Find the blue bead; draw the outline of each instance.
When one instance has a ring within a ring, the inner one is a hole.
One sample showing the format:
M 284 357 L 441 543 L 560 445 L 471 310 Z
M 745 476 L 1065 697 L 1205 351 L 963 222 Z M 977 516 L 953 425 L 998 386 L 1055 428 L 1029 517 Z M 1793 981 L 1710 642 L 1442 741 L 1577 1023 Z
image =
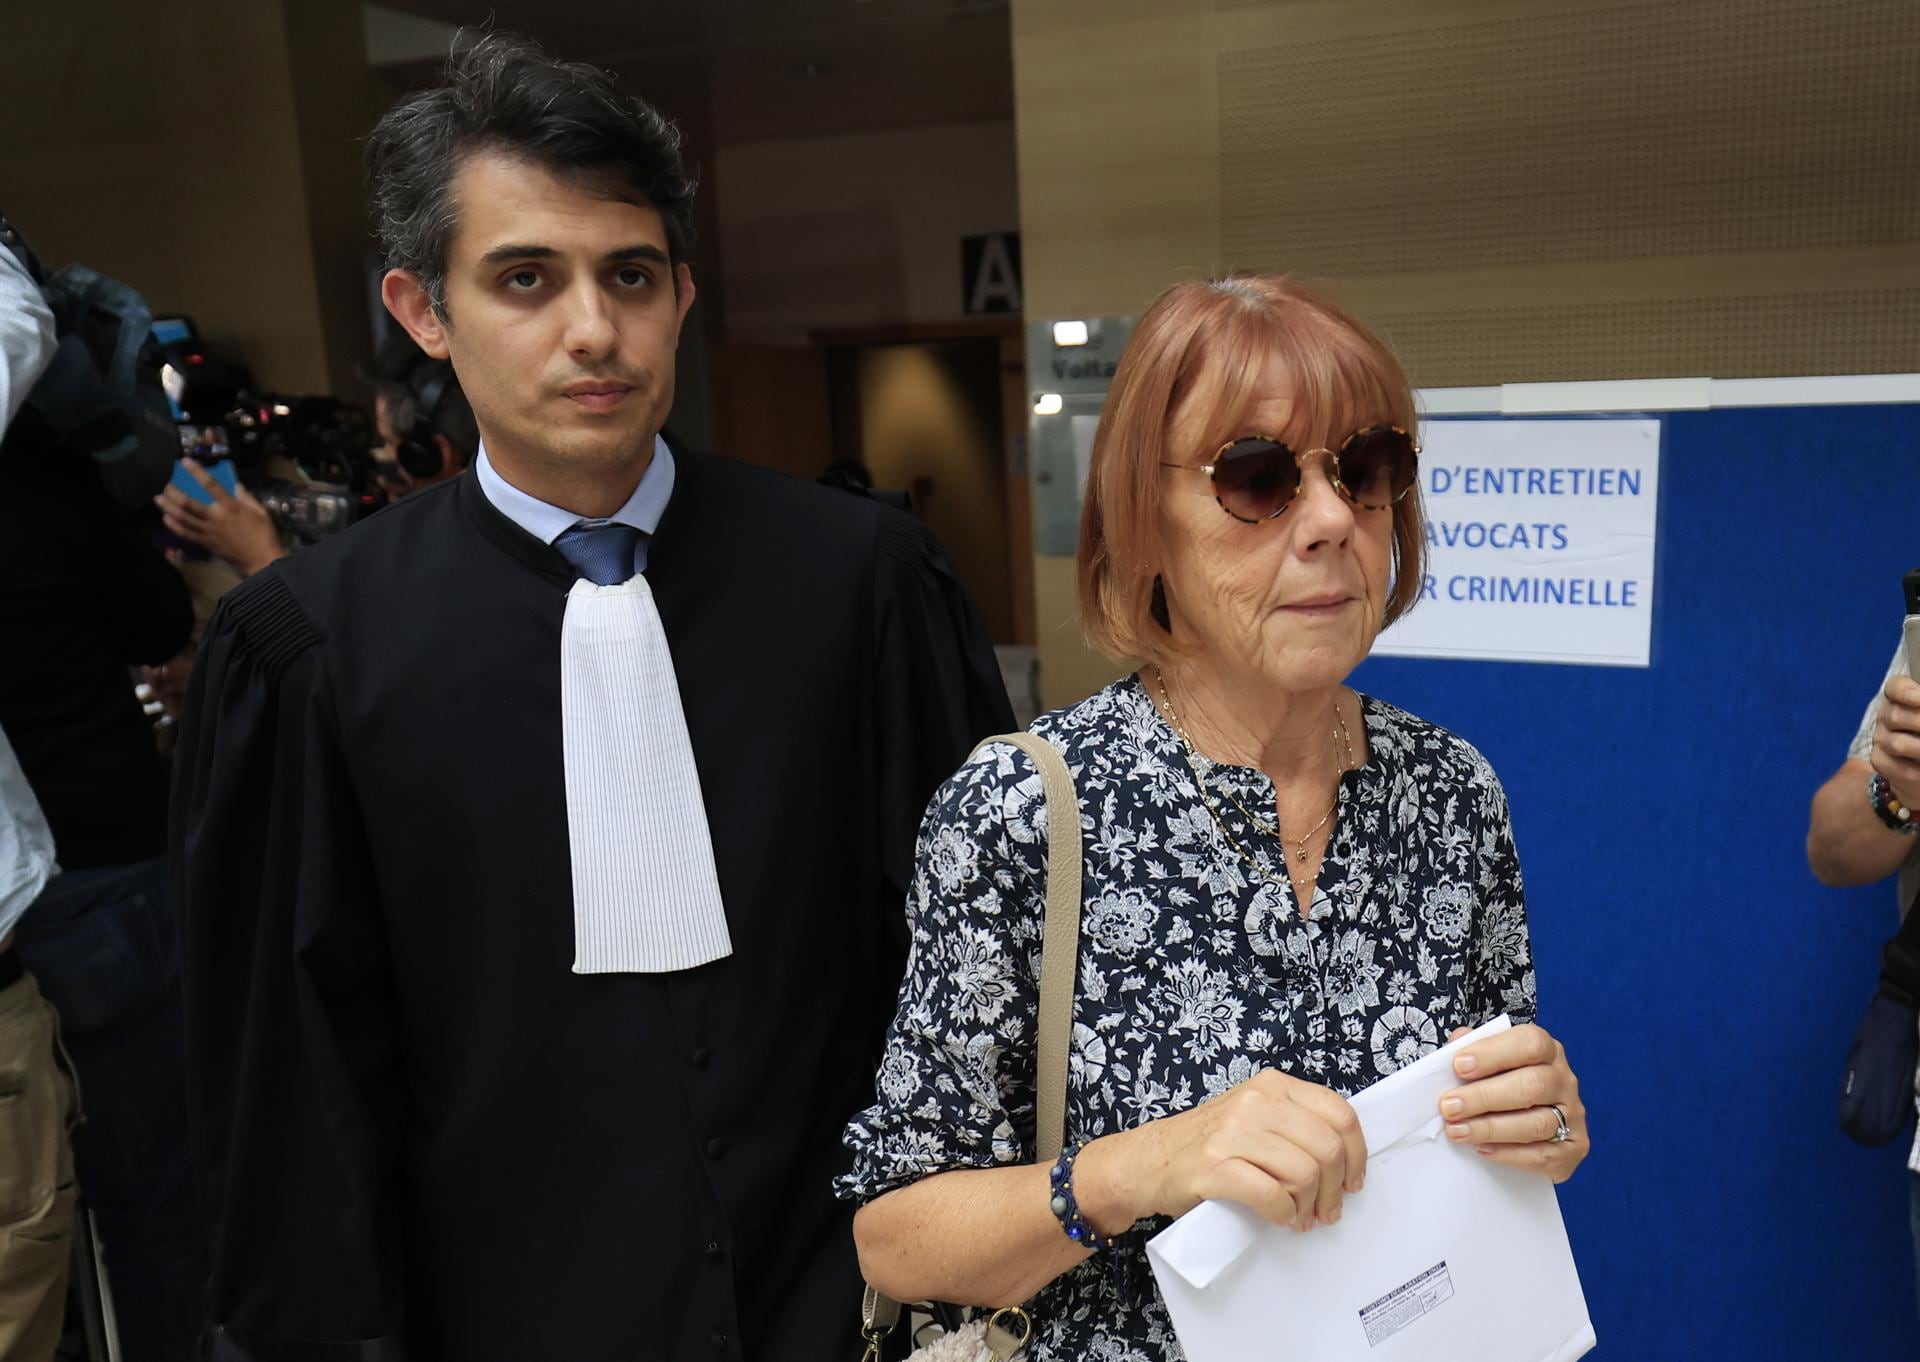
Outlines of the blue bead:
M 1069 1226 L 1067 1233 L 1072 1240 L 1078 1241 L 1083 1238 L 1083 1230 L 1079 1225 Z

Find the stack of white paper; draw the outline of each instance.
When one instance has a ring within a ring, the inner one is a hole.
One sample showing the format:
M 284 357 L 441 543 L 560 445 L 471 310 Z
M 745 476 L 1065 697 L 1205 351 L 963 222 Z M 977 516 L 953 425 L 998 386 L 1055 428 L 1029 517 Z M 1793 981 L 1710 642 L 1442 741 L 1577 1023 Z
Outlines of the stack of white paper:
M 1345 1199 L 1340 1223 L 1300 1233 L 1270 1224 L 1236 1202 L 1205 1202 L 1148 1242 L 1149 1258 L 1189 1362 L 1573 1362 L 1596 1343 L 1553 1188 L 1545 1177 L 1503 1167 L 1445 1138 L 1438 1100 L 1459 1082 L 1450 1065 L 1460 1047 L 1511 1026 L 1505 1015 L 1353 1097 L 1369 1156 L 1364 1190 Z

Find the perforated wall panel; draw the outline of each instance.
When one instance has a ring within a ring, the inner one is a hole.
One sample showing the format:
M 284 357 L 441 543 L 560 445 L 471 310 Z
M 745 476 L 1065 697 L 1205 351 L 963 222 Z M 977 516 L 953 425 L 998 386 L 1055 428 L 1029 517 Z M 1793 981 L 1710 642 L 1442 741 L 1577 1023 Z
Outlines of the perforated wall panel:
M 1566 8 L 1217 52 L 1221 256 L 1230 267 L 1290 268 L 1332 276 L 1589 260 L 1883 244 L 1920 238 L 1920 8 L 1909 0 L 1662 0 Z M 1282 12 L 1270 28 L 1298 27 Z
M 1920 369 L 1920 288 L 1893 288 L 1808 295 L 1772 295 L 1729 298 L 1679 298 L 1623 303 L 1477 307 L 1398 312 L 1373 308 L 1367 316 L 1402 357 L 1416 386 L 1468 386 L 1492 382 L 1570 381 L 1671 376 L 1752 377 L 1858 372 L 1913 372 Z

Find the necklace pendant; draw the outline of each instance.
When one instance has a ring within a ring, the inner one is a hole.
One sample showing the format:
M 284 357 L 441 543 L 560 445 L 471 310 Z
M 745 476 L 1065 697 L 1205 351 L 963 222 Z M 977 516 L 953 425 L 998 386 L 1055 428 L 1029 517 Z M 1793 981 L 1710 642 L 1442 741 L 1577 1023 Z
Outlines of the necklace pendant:
M 1295 858 L 1297 862 L 1304 864 L 1306 857 L 1306 850 L 1304 845 L 1295 850 Z

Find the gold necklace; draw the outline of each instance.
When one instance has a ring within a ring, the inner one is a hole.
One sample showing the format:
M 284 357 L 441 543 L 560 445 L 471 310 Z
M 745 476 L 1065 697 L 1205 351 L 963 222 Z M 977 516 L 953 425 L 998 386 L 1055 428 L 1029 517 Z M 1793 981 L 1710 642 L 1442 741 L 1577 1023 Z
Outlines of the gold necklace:
M 1183 756 L 1194 778 L 1203 802 L 1226 838 L 1243 860 L 1275 883 L 1280 882 L 1249 855 L 1234 836 L 1208 796 L 1206 784 L 1195 759 L 1196 749 L 1172 705 L 1162 668 L 1155 665 L 1155 678 L 1162 702 L 1182 747 Z M 1293 858 L 1302 866 L 1306 861 L 1308 844 L 1328 822 L 1339 806 L 1340 793 L 1337 787 L 1334 799 L 1320 819 L 1297 841 Z M 1249 822 L 1282 845 L 1284 865 L 1287 839 L 1276 825 L 1269 825 L 1255 815 L 1229 790 L 1226 796 Z M 1336 700 L 1337 734 L 1345 750 L 1347 761 L 1340 774 L 1353 766 L 1353 757 L 1350 734 Z M 1290 882 L 1297 871 L 1289 871 Z
M 1156 666 L 1156 677 L 1167 711 L 1180 742 L 1183 756 L 1193 777 L 1203 803 L 1218 828 L 1238 857 L 1257 875 L 1276 886 L 1290 891 L 1298 899 L 1301 887 L 1291 870 L 1287 879 L 1276 876 L 1242 846 L 1207 795 L 1205 782 L 1194 759 L 1194 751 L 1168 700 L 1163 678 Z M 1287 864 L 1283 853 L 1282 864 Z
M 1231 790 L 1226 790 L 1227 797 L 1248 821 L 1263 833 L 1281 842 L 1284 847 L 1288 839 L 1282 834 L 1276 822 L 1270 825 L 1243 804 Z M 1297 861 L 1305 863 L 1307 843 L 1324 827 L 1339 806 L 1339 792 L 1337 784 L 1334 800 L 1318 822 L 1297 841 L 1294 856 Z M 1337 735 L 1345 750 L 1346 764 L 1339 769 L 1341 775 L 1354 764 L 1349 732 L 1336 701 Z

